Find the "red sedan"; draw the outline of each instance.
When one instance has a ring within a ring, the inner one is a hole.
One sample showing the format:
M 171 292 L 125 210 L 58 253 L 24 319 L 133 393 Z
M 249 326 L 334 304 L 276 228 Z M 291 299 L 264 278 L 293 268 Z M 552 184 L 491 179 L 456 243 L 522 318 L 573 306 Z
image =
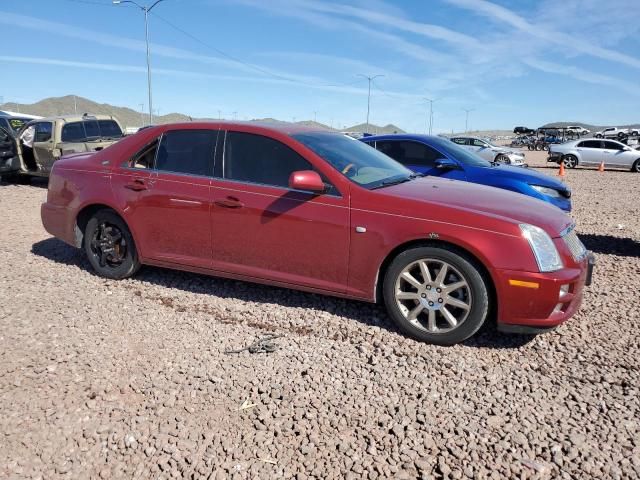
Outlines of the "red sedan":
M 42 206 L 42 221 L 47 231 L 71 245 L 84 249 L 95 271 L 105 277 L 119 279 L 134 275 L 142 263 L 386 304 L 389 314 L 403 332 L 419 339 L 438 344 L 454 344 L 471 336 L 490 318 L 496 318 L 500 330 L 533 333 L 554 327 L 571 317 L 580 306 L 584 284 L 590 282 L 592 258 L 573 231 L 573 221 L 560 210 L 544 202 L 499 189 L 414 174 L 395 161 L 363 143 L 339 134 L 288 125 L 197 122 L 150 127 L 102 151 L 76 155 L 56 162 L 51 173 L 47 201 Z

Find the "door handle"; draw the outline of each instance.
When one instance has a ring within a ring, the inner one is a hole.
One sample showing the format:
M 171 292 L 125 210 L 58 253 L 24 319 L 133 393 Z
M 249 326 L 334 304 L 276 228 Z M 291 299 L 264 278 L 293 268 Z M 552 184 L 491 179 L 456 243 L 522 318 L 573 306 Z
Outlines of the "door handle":
M 131 183 L 125 184 L 124 187 L 131 190 L 136 191 L 142 191 L 147 189 L 144 179 L 138 178 L 134 178 Z
M 226 208 L 240 208 L 244 206 L 244 205 L 238 198 L 231 196 L 229 196 L 224 199 L 214 201 L 215 205 Z

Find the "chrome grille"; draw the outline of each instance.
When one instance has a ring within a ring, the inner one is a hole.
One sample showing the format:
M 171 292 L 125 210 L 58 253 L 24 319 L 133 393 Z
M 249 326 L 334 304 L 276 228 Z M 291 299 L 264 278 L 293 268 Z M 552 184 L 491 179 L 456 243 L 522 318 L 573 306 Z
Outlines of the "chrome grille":
M 577 262 L 583 259 L 587 253 L 587 249 L 580 240 L 573 229 L 562 237 L 564 241 L 571 253 L 573 257 Z

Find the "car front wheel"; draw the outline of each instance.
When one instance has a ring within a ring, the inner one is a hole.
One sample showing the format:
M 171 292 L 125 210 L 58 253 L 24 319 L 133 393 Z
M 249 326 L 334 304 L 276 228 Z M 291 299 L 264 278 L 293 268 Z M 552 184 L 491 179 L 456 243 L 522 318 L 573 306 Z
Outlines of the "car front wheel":
M 489 296 L 487 283 L 473 260 L 451 248 L 445 246 L 412 248 L 400 254 L 391 262 L 384 279 L 383 292 L 385 304 L 389 315 L 403 332 L 419 340 L 440 345 L 451 345 L 464 341 L 479 330 L 487 318 L 489 307 Z
M 573 155 L 565 155 L 562 160 L 565 167 L 568 168 L 575 168 L 578 164 L 578 158 Z
M 508 164 L 512 163 L 508 156 L 503 154 L 496 155 L 495 162 L 499 163 Z
M 85 230 L 84 241 L 84 249 L 93 268 L 101 276 L 113 279 L 121 279 L 129 277 L 136 273 L 140 266 L 137 251 L 131 234 L 126 224 L 115 212 L 108 210 L 99 210 L 88 222 Z
M 632 171 L 638 173 L 640 173 L 640 159 L 639 159 L 635 161 L 632 167 Z

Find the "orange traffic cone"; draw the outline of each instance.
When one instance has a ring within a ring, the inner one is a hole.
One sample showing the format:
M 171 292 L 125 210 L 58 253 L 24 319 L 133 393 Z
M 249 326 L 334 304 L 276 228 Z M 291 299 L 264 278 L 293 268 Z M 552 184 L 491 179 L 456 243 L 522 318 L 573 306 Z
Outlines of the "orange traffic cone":
M 561 161 L 559 169 L 558 176 L 563 177 L 565 176 L 565 169 L 563 161 L 562 163 Z
M 599 164 L 598 171 L 600 172 L 604 172 L 604 161 L 601 161 L 600 166 Z

